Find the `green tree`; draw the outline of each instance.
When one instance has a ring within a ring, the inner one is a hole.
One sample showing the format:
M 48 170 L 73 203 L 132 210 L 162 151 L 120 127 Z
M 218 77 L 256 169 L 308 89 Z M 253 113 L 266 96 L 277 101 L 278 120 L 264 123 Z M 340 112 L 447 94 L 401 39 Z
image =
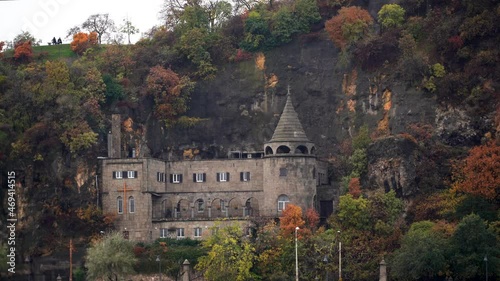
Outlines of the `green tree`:
M 382 7 L 378 13 L 378 19 L 383 28 L 398 28 L 402 26 L 404 22 L 404 19 L 405 11 L 402 7 L 397 4 L 387 4 L 383 6 Z
M 366 149 L 371 142 L 372 141 L 369 135 L 369 129 L 367 125 L 364 125 L 359 128 L 358 134 L 352 139 L 352 145 L 353 149 Z
M 444 234 L 434 230 L 435 224 L 429 221 L 421 221 L 412 224 L 407 234 L 403 237 L 401 248 L 396 251 L 390 262 L 392 269 L 392 274 L 399 280 L 421 280 L 427 278 L 437 277 L 440 272 L 444 272 L 447 265 L 447 259 L 446 254 L 448 247 L 448 242 Z
M 106 279 L 107 280 L 120 280 L 125 277 L 134 273 L 133 266 L 137 261 L 134 255 L 133 248 L 133 244 L 129 241 L 124 239 L 121 234 L 116 232 L 109 234 L 88 249 L 86 257 L 86 266 L 88 270 L 87 276 L 88 280 Z
M 202 271 L 205 278 L 210 281 L 215 280 L 236 280 L 238 281 L 249 280 L 252 275 L 250 271 L 256 258 L 253 247 L 243 233 L 240 225 L 234 224 L 223 226 L 218 222 L 211 230 L 215 233 L 203 241 L 203 247 L 208 250 L 208 254 L 199 258 L 199 262 L 195 267 L 196 270 Z
M 493 271 L 489 273 L 498 276 L 500 273 L 499 266 L 500 268 L 500 252 L 498 243 L 495 235 L 492 230 L 488 229 L 485 221 L 475 214 L 470 214 L 462 219 L 451 239 L 451 248 L 452 254 L 451 258 L 454 277 L 458 277 L 461 280 L 475 280 L 484 279 L 484 257 L 487 256 L 490 270 Z
M 280 44 L 291 42 L 293 34 L 298 33 L 298 23 L 291 10 L 288 6 L 282 6 L 277 12 L 273 14 L 273 18 L 272 33 L 275 38 L 277 43 Z
M 248 17 L 245 22 L 244 31 L 245 29 L 244 38 L 240 45 L 244 50 L 251 51 L 255 51 L 267 49 L 275 45 L 274 38 L 271 33 L 267 20 L 262 16 L 263 12 L 251 11 L 248 15 Z
M 370 229 L 369 201 L 367 199 L 360 197 L 355 200 L 351 194 L 347 194 L 340 197 L 337 215 L 340 225 L 344 228 L 352 228 L 362 230 Z
M 196 76 L 203 78 L 212 78 L 218 69 L 212 64 L 212 59 L 210 54 L 208 50 L 210 46 L 210 37 L 208 33 L 205 29 L 199 28 L 194 28 L 187 31 L 181 36 L 180 41 L 180 49 L 193 64 L 197 66 L 197 70 L 195 73 Z
M 296 18 L 298 31 L 302 33 L 306 33 L 310 31 L 310 26 L 320 21 L 321 17 L 319 13 L 319 9 L 317 5 L 315 0 L 295 0 L 293 8 L 294 14 Z

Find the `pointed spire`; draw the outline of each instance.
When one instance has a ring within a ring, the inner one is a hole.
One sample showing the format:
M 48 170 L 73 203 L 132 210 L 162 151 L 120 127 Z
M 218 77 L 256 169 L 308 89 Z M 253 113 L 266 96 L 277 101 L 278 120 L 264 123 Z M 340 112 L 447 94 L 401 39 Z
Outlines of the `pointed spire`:
M 291 101 L 290 87 L 288 84 L 287 91 L 287 100 L 279 121 L 272 138 L 269 142 L 310 142 L 306 135 L 301 123 Z

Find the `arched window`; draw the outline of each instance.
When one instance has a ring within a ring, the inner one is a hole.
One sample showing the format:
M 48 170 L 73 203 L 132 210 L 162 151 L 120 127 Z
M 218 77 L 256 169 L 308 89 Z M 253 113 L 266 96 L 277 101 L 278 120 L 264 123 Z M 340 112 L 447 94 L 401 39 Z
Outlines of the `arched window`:
M 278 211 L 282 211 L 285 210 L 286 206 L 289 202 L 289 199 L 287 195 L 280 195 L 278 198 Z
M 135 211 L 135 201 L 133 196 L 130 196 L 128 199 L 128 203 L 129 213 L 134 213 Z
M 306 146 L 300 145 L 295 149 L 295 154 L 308 154 L 308 150 Z
M 316 148 L 313 146 L 311 149 L 311 154 L 314 154 L 312 155 L 316 154 Z
M 202 199 L 198 199 L 195 204 L 195 208 L 196 207 L 198 212 L 204 212 L 205 207 L 204 202 Z
M 286 154 L 290 153 L 290 148 L 286 146 L 282 145 L 284 146 L 279 146 L 276 151 L 276 154 Z
M 117 208 L 118 214 L 122 214 L 123 212 L 123 199 L 120 195 L 118 198 L 117 196 Z
M 267 146 L 265 150 L 265 154 L 268 155 L 272 155 L 273 153 L 273 151 L 271 147 L 269 146 Z

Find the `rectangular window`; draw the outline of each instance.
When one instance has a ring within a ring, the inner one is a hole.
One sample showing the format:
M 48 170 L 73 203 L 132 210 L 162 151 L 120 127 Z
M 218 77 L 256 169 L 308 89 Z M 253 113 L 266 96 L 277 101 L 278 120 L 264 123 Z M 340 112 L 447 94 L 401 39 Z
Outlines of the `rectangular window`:
M 159 182 L 166 182 L 166 180 L 165 173 L 159 172 L 157 174 L 157 178 Z
M 170 174 L 170 183 L 182 183 L 182 174 Z
M 177 239 L 181 239 L 185 237 L 184 232 L 184 228 L 177 228 Z
M 122 171 L 114 171 L 113 174 L 113 178 L 116 179 L 122 179 L 123 177 L 122 175 Z
M 198 228 L 194 228 L 194 237 L 198 238 L 202 236 L 202 228 L 196 227 Z
M 287 169 L 285 168 L 280 168 L 279 175 L 281 177 L 286 177 L 287 175 Z
M 201 183 L 202 182 L 206 182 L 206 173 L 193 173 L 193 182 Z
M 127 171 L 127 178 L 137 178 L 137 171 Z
M 250 181 L 250 172 L 240 172 L 240 180 L 243 181 Z
M 168 229 L 166 228 L 160 228 L 160 238 L 167 238 L 168 236 Z
M 229 178 L 230 174 L 225 172 L 223 173 L 217 173 L 217 181 L 220 182 L 224 182 L 229 181 Z
M 281 211 L 285 210 L 286 206 L 286 203 L 288 202 L 282 201 L 278 201 L 278 210 Z

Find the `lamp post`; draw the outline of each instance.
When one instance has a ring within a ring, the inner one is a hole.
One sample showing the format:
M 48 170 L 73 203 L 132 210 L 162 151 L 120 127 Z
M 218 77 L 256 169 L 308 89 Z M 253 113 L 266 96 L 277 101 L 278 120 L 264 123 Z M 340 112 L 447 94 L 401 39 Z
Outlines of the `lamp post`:
M 296 227 L 295 230 L 295 262 L 296 280 L 297 281 L 299 280 L 298 265 L 298 251 L 297 236 L 297 232 L 299 229 L 299 227 Z
M 486 275 L 485 280 L 488 281 L 488 259 L 486 255 L 485 255 L 484 259 L 483 259 L 485 263 L 485 271 Z
M 159 281 L 161 281 L 161 276 L 162 278 L 161 273 L 161 264 L 160 255 L 158 255 L 156 259 L 156 260 L 159 264 Z
M 328 271 L 327 267 L 328 261 L 328 257 L 326 254 L 323 259 L 323 261 L 325 265 L 325 273 L 326 271 L 325 276 L 326 274 L 325 279 L 327 281 L 328 281 Z
M 343 280 L 342 279 L 342 261 L 341 263 L 342 256 L 341 247 L 340 234 L 340 230 L 337 231 L 339 238 L 339 281 Z

